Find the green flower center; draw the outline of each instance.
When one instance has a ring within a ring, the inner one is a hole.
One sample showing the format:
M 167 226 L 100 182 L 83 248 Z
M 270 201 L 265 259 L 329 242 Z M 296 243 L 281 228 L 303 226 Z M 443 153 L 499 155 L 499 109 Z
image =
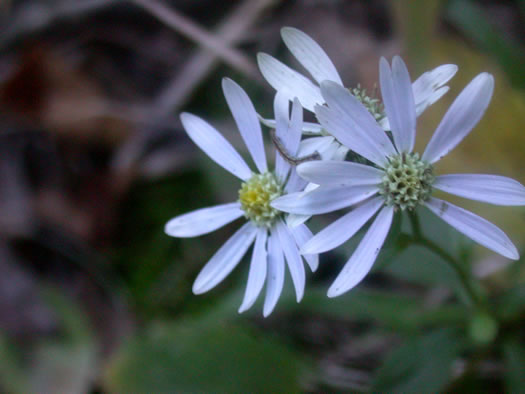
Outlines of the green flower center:
M 281 212 L 270 206 L 271 201 L 282 195 L 283 189 L 274 174 L 270 172 L 262 174 L 255 174 L 248 180 L 242 183 L 239 193 L 239 201 L 244 212 L 244 216 L 258 226 L 270 228 L 281 213 Z
M 384 198 L 387 205 L 394 206 L 396 210 L 413 210 L 421 203 L 429 199 L 432 191 L 432 185 L 435 179 L 432 165 L 425 161 L 421 160 L 418 153 L 404 153 L 390 157 L 384 173 L 380 187 L 380 193 Z
M 385 115 L 383 105 L 379 99 L 374 96 L 376 95 L 368 96 L 366 89 L 363 88 L 358 84 L 356 88 L 350 89 L 350 93 L 362 103 L 365 107 L 372 115 L 376 121 L 380 121 Z

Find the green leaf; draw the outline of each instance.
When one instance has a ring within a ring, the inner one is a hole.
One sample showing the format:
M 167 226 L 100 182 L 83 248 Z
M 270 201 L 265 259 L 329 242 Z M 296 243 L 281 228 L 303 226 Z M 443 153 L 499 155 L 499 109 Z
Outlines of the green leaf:
M 511 339 L 507 341 L 504 346 L 505 372 L 505 378 L 506 392 L 514 394 L 515 393 L 517 394 L 525 392 L 525 349 L 522 343 L 518 340 Z
M 161 322 L 150 328 L 142 335 L 132 338 L 122 349 L 110 363 L 104 386 L 112 393 L 156 393 L 183 392 L 187 393 L 204 392 L 224 393 L 229 392 L 282 392 L 291 393 L 299 391 L 298 378 L 300 370 L 300 360 L 283 345 L 251 332 L 238 324 L 205 320 L 199 321 L 185 321 L 178 323 Z
M 417 393 L 432 393 L 441 391 L 451 379 L 451 367 L 454 360 L 459 354 L 461 347 L 461 342 L 452 330 L 441 330 L 408 341 L 400 347 L 392 351 L 387 357 L 383 365 L 379 368 L 371 391 L 376 392 Z

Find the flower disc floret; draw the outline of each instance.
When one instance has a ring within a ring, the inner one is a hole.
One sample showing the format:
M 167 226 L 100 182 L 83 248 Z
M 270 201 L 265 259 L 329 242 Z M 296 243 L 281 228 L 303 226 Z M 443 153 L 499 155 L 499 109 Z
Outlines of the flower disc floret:
M 420 204 L 426 201 L 430 198 L 432 191 L 432 185 L 435 179 L 432 165 L 425 161 L 421 160 L 418 153 L 404 153 L 390 157 L 384 173 L 380 187 L 380 193 L 385 199 L 386 205 L 393 206 L 397 209 L 404 210 L 413 210 Z
M 283 189 L 276 177 L 272 172 L 266 172 L 262 174 L 255 174 L 249 179 L 241 185 L 239 192 L 239 201 L 244 212 L 244 216 L 258 226 L 270 228 L 281 213 L 269 205 L 276 198 L 281 196 Z
M 358 83 L 357 88 L 349 89 L 351 94 L 362 103 L 365 107 L 372 115 L 377 122 L 384 118 L 385 114 L 383 105 L 379 99 L 373 96 L 368 96 L 366 89 L 362 88 Z

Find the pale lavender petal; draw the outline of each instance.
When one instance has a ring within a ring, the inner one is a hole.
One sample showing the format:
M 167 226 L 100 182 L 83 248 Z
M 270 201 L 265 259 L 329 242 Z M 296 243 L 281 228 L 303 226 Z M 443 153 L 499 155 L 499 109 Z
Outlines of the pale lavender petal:
M 223 90 L 226 100 L 247 148 L 251 155 L 260 173 L 268 171 L 261 128 L 254 106 L 246 93 L 239 85 L 229 78 L 223 78 L 222 83 Z
M 304 294 L 305 282 L 305 272 L 301 256 L 300 255 L 295 240 L 290 233 L 286 225 L 282 222 L 278 221 L 275 226 L 280 241 L 280 245 L 284 253 L 285 257 L 295 289 L 297 302 L 300 302 Z
M 415 140 L 416 120 L 415 103 L 409 74 L 406 66 L 399 56 L 395 56 L 393 60 L 391 69 L 385 58 L 381 58 L 380 63 L 380 81 L 381 91 L 386 113 L 394 139 L 395 144 L 399 152 L 411 152 L 413 148 Z
M 339 246 L 355 235 L 370 218 L 380 209 L 384 202 L 383 197 L 374 197 L 343 216 L 325 228 L 310 239 L 307 243 L 302 246 L 300 252 L 303 254 L 322 253 L 333 249 Z
M 327 292 L 328 297 L 336 297 L 350 290 L 362 281 L 371 269 L 389 232 L 391 225 L 394 212 L 394 208 L 385 206 L 380 212 L 374 221 L 357 248 Z
M 387 135 L 367 109 L 346 89 L 330 81 L 326 81 L 321 84 L 321 89 L 323 96 L 327 103 L 329 108 L 320 106 L 316 106 L 316 115 L 322 126 L 342 143 L 351 149 L 377 164 L 382 165 L 386 164 L 386 157 L 396 154 L 396 151 Z
M 384 173 L 383 171 L 369 165 L 365 165 L 357 163 L 342 161 L 312 161 L 303 163 L 297 166 L 297 171 L 300 176 L 310 182 L 321 185 L 368 185 L 379 184 Z
M 172 218 L 165 226 L 164 230 L 167 235 L 184 238 L 197 236 L 209 233 L 225 225 L 242 216 L 244 212 L 242 211 L 240 203 L 236 202 L 212 207 L 203 208 Z
M 511 206 L 518 206 L 525 205 L 525 187 L 515 180 L 503 176 L 479 174 L 452 174 L 437 177 L 433 185 L 434 187 L 443 191 L 463 197 L 496 205 Z
M 274 101 L 275 128 L 276 136 L 279 140 L 282 147 L 286 150 L 286 139 L 288 138 L 289 116 L 289 100 L 287 95 L 282 90 L 278 90 L 275 96 Z M 291 165 L 286 161 L 284 159 L 277 149 L 275 151 L 276 158 L 275 159 L 275 170 L 276 174 L 281 180 L 285 180 Z
M 208 156 L 218 164 L 234 175 L 243 180 L 247 180 L 252 176 L 252 172 L 243 159 L 225 138 L 214 128 L 202 119 L 190 113 L 182 113 L 180 116 L 181 121 L 188 135 L 199 148 L 205 152 Z
M 364 186 L 354 186 L 332 187 L 333 186 L 320 187 L 311 192 L 305 193 L 293 193 L 282 196 L 272 201 L 271 206 L 279 210 L 290 213 L 308 215 L 320 214 L 330 212 L 350 206 L 364 200 L 378 192 L 378 187 L 375 185 L 366 185 Z
M 325 103 L 320 93 L 320 89 L 304 76 L 285 65 L 276 59 L 264 53 L 259 53 L 257 57 L 259 68 L 264 77 L 273 88 L 278 91 L 281 90 L 288 94 L 288 99 L 293 102 L 294 96 L 298 98 L 304 108 L 313 111 L 314 105 Z
M 456 73 L 458 69 L 457 65 L 450 64 L 446 64 L 437 67 L 429 71 L 424 73 L 417 79 L 413 82 L 412 87 L 416 108 L 416 113 L 418 116 L 423 113 L 426 108 L 436 102 L 440 98 L 449 90 L 448 86 L 444 86 Z
M 432 198 L 426 202 L 426 206 L 434 213 L 457 230 L 478 243 L 510 259 L 517 260 L 519 257 L 518 251 L 511 241 L 504 232 L 494 225 L 486 220 L 470 212 L 445 201 L 436 198 Z
M 472 80 L 462 91 L 452 104 L 434 133 L 423 154 L 422 159 L 431 163 L 438 161 L 448 153 L 467 136 L 483 115 L 491 99 L 494 86 L 494 80 L 493 76 L 487 73 L 481 73 Z
M 264 228 L 258 228 L 257 235 L 253 251 L 246 289 L 244 298 L 238 312 L 241 313 L 249 309 L 255 302 L 263 287 L 266 278 L 267 270 L 267 256 L 266 243 L 268 235 L 268 231 Z
M 237 265 L 245 254 L 247 250 L 253 242 L 257 233 L 257 228 L 249 222 L 241 227 L 213 256 L 199 273 L 193 285 L 192 289 L 194 294 L 201 294 L 210 290 L 222 281 Z
M 295 239 L 297 246 L 300 248 L 314 236 L 305 224 L 301 224 L 297 226 L 292 228 L 289 227 L 290 230 Z M 318 254 L 303 254 L 303 257 L 309 265 L 312 272 L 314 272 L 318 269 L 319 261 Z
M 282 291 L 284 283 L 285 267 L 284 257 L 277 234 L 272 232 L 268 240 L 268 269 L 267 276 L 266 295 L 263 310 L 263 316 L 266 317 L 271 314 L 276 305 Z
M 286 45 L 295 57 L 319 84 L 325 80 L 330 80 L 343 85 L 341 79 L 335 67 L 327 55 L 323 50 L 313 39 L 303 32 L 297 29 L 290 27 L 281 28 L 281 35 Z

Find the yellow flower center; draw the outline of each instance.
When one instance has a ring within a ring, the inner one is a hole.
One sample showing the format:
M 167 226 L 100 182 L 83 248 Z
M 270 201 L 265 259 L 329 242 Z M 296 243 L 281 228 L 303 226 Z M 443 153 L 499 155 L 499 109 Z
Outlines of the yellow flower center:
M 282 187 L 273 173 L 267 172 L 263 174 L 255 174 L 248 180 L 242 184 L 239 193 L 239 201 L 244 212 L 245 217 L 250 220 L 256 225 L 270 228 L 274 223 L 276 218 L 282 213 L 270 206 L 271 201 L 282 195 Z

